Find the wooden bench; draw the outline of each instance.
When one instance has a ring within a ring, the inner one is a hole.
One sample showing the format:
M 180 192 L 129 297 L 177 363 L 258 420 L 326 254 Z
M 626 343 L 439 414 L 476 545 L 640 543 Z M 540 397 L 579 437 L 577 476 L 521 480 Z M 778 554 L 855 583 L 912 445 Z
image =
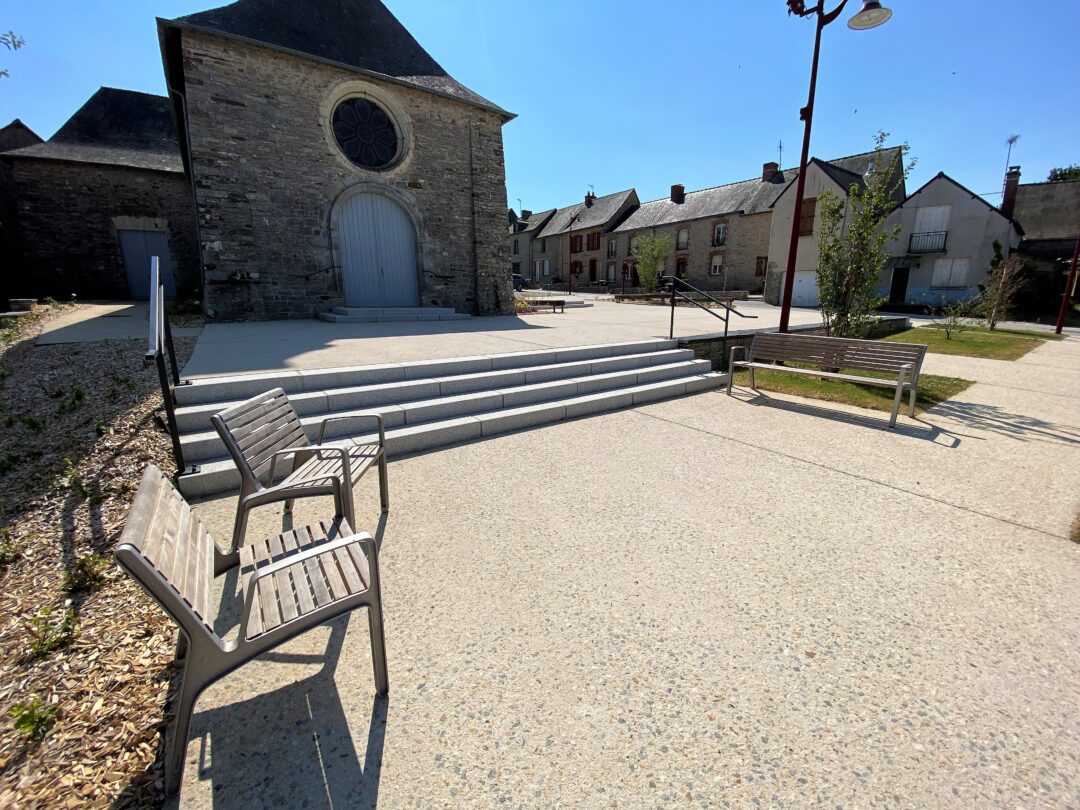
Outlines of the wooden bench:
M 235 553 L 223 554 L 189 506 L 160 470 L 151 465 L 146 469 L 115 552 L 116 561 L 155 599 L 179 627 L 183 638 L 178 647 L 184 669 L 173 731 L 166 756 L 166 791 L 171 794 L 179 789 L 191 716 L 198 696 L 210 685 L 257 656 L 314 627 L 360 607 L 367 607 L 376 692 L 386 694 L 388 686 L 376 544 L 369 534 L 355 534 L 343 516 L 243 546 Z M 211 607 L 215 577 L 237 568 L 244 599 L 238 634 L 228 642 L 215 631 Z
M 352 487 L 370 467 L 377 465 L 379 470 L 381 506 L 385 513 L 389 508 L 387 462 L 383 416 L 377 413 L 358 413 L 340 417 L 328 417 L 322 421 L 316 445 L 311 445 L 299 418 L 282 389 L 274 389 L 212 416 L 211 421 L 240 472 L 242 481 L 233 536 L 233 549 L 243 544 L 249 512 L 254 508 L 271 503 L 285 501 L 286 512 L 290 510 L 296 498 L 340 493 L 345 501 L 336 507 L 351 523 L 356 524 Z M 376 423 L 379 437 L 377 442 L 344 447 L 323 445 L 327 425 L 335 421 L 372 419 Z M 281 481 L 275 484 L 277 461 L 293 456 L 293 470 Z M 339 491 L 330 482 L 335 479 L 341 483 Z
M 927 348 L 923 345 L 783 333 L 759 333 L 754 336 L 750 347 L 740 346 L 732 348 L 727 393 L 732 394 L 733 375 L 736 367 L 750 369 L 750 388 L 756 390 L 755 369 L 801 374 L 833 380 L 895 388 L 895 396 L 889 427 L 894 428 L 905 392 L 910 394 L 910 415 L 914 416 L 921 368 Z M 873 372 L 879 376 L 871 377 L 843 373 L 843 369 Z M 796 363 L 814 367 L 806 368 L 776 363 Z M 740 351 L 744 356 L 744 360 L 735 360 Z
M 565 299 L 535 298 L 525 298 L 526 303 L 531 307 L 552 306 L 553 314 L 557 312 L 565 313 Z

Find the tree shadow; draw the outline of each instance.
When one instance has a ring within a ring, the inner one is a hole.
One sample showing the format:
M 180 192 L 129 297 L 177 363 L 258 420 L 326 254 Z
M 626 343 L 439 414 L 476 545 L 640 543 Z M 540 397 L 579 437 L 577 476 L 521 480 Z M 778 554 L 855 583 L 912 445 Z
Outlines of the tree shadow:
M 1080 444 L 1080 429 L 1051 422 L 1035 417 L 1014 413 L 994 405 L 949 400 L 941 403 L 932 409 L 932 414 L 952 420 L 974 429 L 1023 442 L 1039 442 L 1064 445 Z

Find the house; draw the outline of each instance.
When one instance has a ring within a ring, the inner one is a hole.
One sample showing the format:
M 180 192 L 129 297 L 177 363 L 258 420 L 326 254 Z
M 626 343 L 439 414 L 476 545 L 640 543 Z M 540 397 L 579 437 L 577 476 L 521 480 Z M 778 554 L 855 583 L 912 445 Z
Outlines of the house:
M 17 215 L 18 249 L 15 274 L 7 280 L 12 297 L 100 298 L 123 299 L 148 297 L 150 256 L 160 255 L 169 294 L 196 295 L 200 285 L 196 229 L 190 187 L 185 177 L 169 100 L 164 97 L 108 87 L 99 89 L 49 140 L 2 153 L 0 160 L 10 174 Z
M 572 206 L 556 209 L 534 239 L 533 259 L 534 275 L 557 284 L 568 280 L 571 273 L 574 285 L 601 282 L 615 282 L 615 257 L 612 252 L 611 241 L 604 238 L 628 215 L 640 205 L 636 190 L 629 189 L 600 197 L 590 192 L 586 194 L 583 202 Z
M 888 231 L 900 227 L 900 237 L 890 241 L 888 247 L 891 258 L 880 280 L 877 292 L 891 304 L 921 304 L 931 306 L 973 298 L 985 280 L 995 255 L 994 244 L 999 244 L 1005 256 L 1020 245 L 1022 230 L 1014 220 L 947 175 L 941 172 L 907 198 L 885 221 L 883 227 Z
M 522 210 L 520 217 L 515 214 L 511 223 L 509 239 L 511 269 L 512 273 L 521 274 L 535 283 L 542 283 L 550 274 L 550 268 L 544 273 L 544 265 L 533 260 L 534 248 L 540 246 L 535 238 L 555 213 L 555 208 L 538 214 L 528 210 Z
M 1072 258 L 1080 228 L 1080 180 L 1020 184 L 1021 170 L 1011 166 L 1002 207 L 1013 215 L 1023 227 L 1025 235 L 1018 250 L 1032 266 L 1043 270 L 1057 268 Z
M 453 79 L 378 0 L 241 0 L 223 7 L 157 23 L 166 77 L 177 123 L 184 171 L 190 180 L 196 204 L 207 315 L 225 320 L 305 318 L 335 306 L 448 307 L 467 313 L 510 313 L 513 303 L 506 248 L 506 197 L 502 126 L 514 116 Z
M 10 162 L 0 160 L 0 258 L 0 310 L 7 310 L 7 300 L 13 296 L 9 289 L 10 283 L 21 275 L 21 236 L 18 224 L 18 207 L 13 185 L 13 171 Z M 20 148 L 40 143 L 44 140 L 18 118 L 0 130 L 0 154 Z
M 799 229 L 799 237 L 792 300 L 793 306 L 816 306 L 818 302 L 817 285 L 814 271 L 818 261 L 818 238 L 821 223 L 817 213 L 817 198 L 829 190 L 846 202 L 852 185 L 865 183 L 865 175 L 888 165 L 899 164 L 902 159 L 901 148 L 889 148 L 826 161 L 813 157 L 808 164 Z M 794 219 L 796 182 L 792 178 L 772 204 L 773 216 L 771 225 L 768 275 L 765 287 L 765 301 L 775 305 L 781 304 Z M 891 190 L 891 201 L 899 206 L 907 196 L 902 173 L 897 172 L 898 181 Z
M 744 290 L 757 294 L 763 290 L 767 270 L 772 217 L 771 205 L 794 173 L 781 171 L 778 163 L 765 163 L 761 177 L 754 179 L 687 193 L 682 185 L 672 185 L 669 197 L 644 203 L 606 236 L 606 271 L 609 282 L 621 275 L 615 272 L 620 265 L 635 277 L 635 261 L 632 254 L 636 237 L 642 234 L 667 235 L 675 248 L 666 269 L 702 290 Z

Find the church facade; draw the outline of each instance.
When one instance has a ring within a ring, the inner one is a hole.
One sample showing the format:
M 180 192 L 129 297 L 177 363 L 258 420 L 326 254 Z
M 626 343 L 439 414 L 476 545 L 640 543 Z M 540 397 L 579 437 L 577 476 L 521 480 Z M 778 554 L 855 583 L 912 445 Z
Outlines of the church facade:
M 503 233 L 506 203 L 502 126 L 514 116 L 453 81 L 378 0 L 318 0 L 301 4 L 279 0 L 242 0 L 227 7 L 158 23 L 168 87 L 178 125 L 180 151 L 195 199 L 207 315 L 226 320 L 304 318 L 336 306 L 379 307 L 451 307 L 466 314 L 511 313 L 513 300 Z

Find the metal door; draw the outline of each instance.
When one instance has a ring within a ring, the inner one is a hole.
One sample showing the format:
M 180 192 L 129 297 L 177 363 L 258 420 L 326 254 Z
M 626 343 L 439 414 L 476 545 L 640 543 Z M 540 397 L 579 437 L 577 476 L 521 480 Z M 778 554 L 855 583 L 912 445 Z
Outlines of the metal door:
M 118 232 L 130 295 L 133 300 L 148 300 L 150 296 L 150 273 L 151 257 L 156 256 L 160 258 L 160 274 L 168 298 L 176 298 L 176 291 L 168 245 L 168 234 L 156 231 L 120 230 Z
M 337 219 L 338 234 L 346 303 L 351 306 L 419 306 L 419 297 L 416 258 L 416 234 L 411 220 L 404 210 L 391 199 L 382 194 L 363 193 L 352 196 L 344 203 Z

